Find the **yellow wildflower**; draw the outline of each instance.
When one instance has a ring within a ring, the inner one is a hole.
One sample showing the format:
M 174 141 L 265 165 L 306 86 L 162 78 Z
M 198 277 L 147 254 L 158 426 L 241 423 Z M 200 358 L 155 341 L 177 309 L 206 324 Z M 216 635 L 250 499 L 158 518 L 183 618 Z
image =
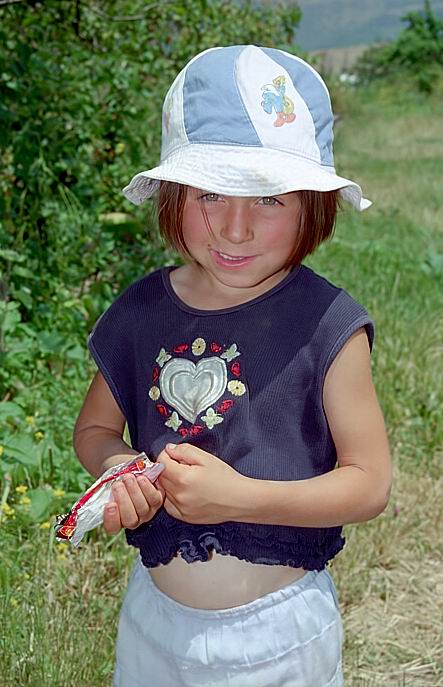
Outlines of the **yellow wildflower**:
M 65 491 L 62 489 L 56 488 L 52 490 L 54 491 L 53 492 L 54 496 L 58 497 L 62 497 L 65 496 Z
M 125 143 L 121 142 L 118 142 L 115 148 L 116 155 L 121 154 L 124 152 L 125 148 Z
M 28 496 L 24 495 L 22 495 L 19 501 L 20 504 L 25 505 L 29 505 L 31 504 L 31 500 Z
M 14 513 L 14 509 L 7 503 L 4 503 L 1 507 L 1 512 L 6 516 L 10 516 Z
M 35 432 L 34 436 L 37 441 L 39 441 L 44 438 L 44 433 L 40 431 L 36 431 L 38 432 Z
M 32 425 L 33 425 L 35 421 L 35 417 L 33 416 L 27 416 L 26 419 L 27 424 Z
M 18 606 L 18 602 L 16 598 L 12 597 L 10 601 L 12 607 L 16 607 Z
M 63 561 L 67 560 L 67 557 L 68 543 L 62 542 L 57 545 L 58 550 L 57 553 L 57 558 L 59 561 Z
M 15 490 L 16 492 L 22 494 L 26 493 L 28 491 L 28 487 L 25 485 L 20 485 L 15 488 Z
M 45 530 L 47 530 L 51 528 L 51 523 L 48 521 L 46 521 L 40 524 L 40 529 Z

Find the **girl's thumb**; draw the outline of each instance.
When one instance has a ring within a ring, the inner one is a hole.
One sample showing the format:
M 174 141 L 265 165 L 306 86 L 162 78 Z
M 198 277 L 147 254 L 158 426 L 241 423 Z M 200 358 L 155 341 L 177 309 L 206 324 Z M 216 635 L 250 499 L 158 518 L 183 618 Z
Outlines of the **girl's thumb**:
M 185 464 L 192 465 L 199 465 L 203 462 L 198 458 L 198 449 L 192 445 L 184 443 L 176 445 L 177 444 L 168 443 L 165 448 L 167 452 L 170 457 L 178 462 Z

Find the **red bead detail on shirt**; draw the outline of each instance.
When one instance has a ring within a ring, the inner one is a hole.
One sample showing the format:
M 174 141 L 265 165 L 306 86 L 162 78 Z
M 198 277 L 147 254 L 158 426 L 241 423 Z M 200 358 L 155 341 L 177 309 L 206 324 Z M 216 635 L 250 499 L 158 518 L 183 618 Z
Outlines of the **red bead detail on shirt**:
M 173 352 L 176 353 L 182 353 L 188 350 L 189 349 L 189 345 L 185 343 L 177 345 L 173 348 Z
M 234 402 L 233 400 L 226 400 L 216 406 L 216 411 L 219 413 L 224 413 L 226 412 L 233 406 Z
M 187 436 L 189 434 L 189 430 L 186 428 L 180 428 L 179 430 L 178 428 L 178 433 L 183 437 Z
M 160 373 L 159 368 L 155 367 L 156 368 L 153 368 L 152 376 L 152 380 L 155 384 L 158 381 Z
M 240 363 L 236 361 L 237 362 L 233 362 L 231 366 L 231 372 L 237 377 L 239 377 L 241 374 L 241 370 Z
M 191 436 L 200 434 L 203 430 L 203 427 L 198 425 L 195 425 L 190 428 L 189 432 Z
M 219 344 L 215 342 L 212 342 L 210 346 L 212 352 L 214 353 L 218 353 L 222 350 L 222 346 Z
M 163 416 L 168 416 L 169 414 L 169 412 L 166 406 L 162 404 L 158 403 L 156 406 L 157 411 Z

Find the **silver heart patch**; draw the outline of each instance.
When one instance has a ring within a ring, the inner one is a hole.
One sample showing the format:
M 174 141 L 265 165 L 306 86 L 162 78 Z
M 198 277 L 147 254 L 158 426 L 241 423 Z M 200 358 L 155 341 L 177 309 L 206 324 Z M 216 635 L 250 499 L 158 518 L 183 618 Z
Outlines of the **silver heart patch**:
M 227 371 L 225 361 L 218 357 L 202 358 L 196 365 L 191 360 L 174 358 L 166 363 L 161 372 L 159 382 L 161 393 L 166 402 L 179 412 L 189 422 L 194 423 L 199 413 L 211 406 L 223 395 L 227 384 Z

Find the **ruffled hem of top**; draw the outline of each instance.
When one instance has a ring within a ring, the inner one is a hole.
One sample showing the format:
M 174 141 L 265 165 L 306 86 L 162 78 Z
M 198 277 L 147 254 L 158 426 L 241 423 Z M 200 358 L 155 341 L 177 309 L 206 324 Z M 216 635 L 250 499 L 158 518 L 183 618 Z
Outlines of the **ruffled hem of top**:
M 187 563 L 198 561 L 208 561 L 213 550 L 222 555 L 230 555 L 253 564 L 280 565 L 309 570 L 322 570 L 344 546 L 345 540 L 341 533 L 341 528 L 322 529 L 322 530 L 273 526 L 271 531 L 263 532 L 262 526 L 242 523 L 224 523 L 212 526 L 198 526 L 177 521 L 168 523 L 168 531 L 159 533 L 155 527 L 142 530 L 127 531 L 127 542 L 138 548 L 144 565 L 149 568 L 167 564 L 179 552 Z

